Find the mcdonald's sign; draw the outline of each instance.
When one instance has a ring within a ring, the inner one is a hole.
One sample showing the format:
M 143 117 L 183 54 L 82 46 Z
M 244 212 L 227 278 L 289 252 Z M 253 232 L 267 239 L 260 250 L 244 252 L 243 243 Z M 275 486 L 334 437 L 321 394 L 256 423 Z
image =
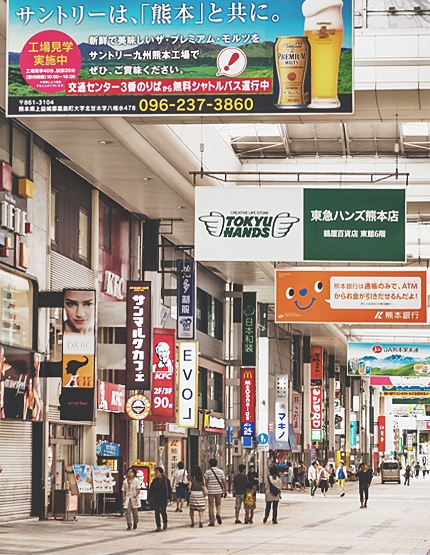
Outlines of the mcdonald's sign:
M 242 368 L 241 373 L 241 434 L 242 436 L 253 437 L 255 434 L 255 368 Z

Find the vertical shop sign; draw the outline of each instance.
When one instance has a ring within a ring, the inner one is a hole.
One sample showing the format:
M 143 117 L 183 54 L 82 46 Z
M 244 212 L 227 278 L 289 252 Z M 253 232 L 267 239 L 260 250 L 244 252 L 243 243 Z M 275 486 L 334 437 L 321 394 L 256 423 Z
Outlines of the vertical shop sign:
M 176 422 L 176 331 L 172 329 L 159 329 L 157 328 L 153 330 L 153 356 L 152 379 L 151 419 L 160 422 Z
M 183 461 L 183 444 L 182 439 L 169 439 L 167 446 L 167 474 L 171 481 L 178 467 L 178 462 Z
M 248 367 L 256 367 L 256 292 L 244 292 L 243 297 L 242 333 L 242 365 Z
M 127 282 L 126 300 L 127 306 L 127 342 L 126 383 L 127 389 L 133 389 L 146 390 L 150 389 L 150 359 L 151 337 L 151 286 L 150 282 Z
M 255 368 L 242 368 L 241 373 L 240 391 L 241 399 L 241 435 L 244 437 L 254 437 L 255 433 Z
M 94 416 L 95 368 L 95 290 L 64 290 L 63 313 L 63 348 L 62 369 L 61 420 L 84 421 L 92 421 Z
M 356 416 L 353 412 L 350 415 L 350 446 L 351 448 L 355 448 L 357 444 L 357 425 Z
M 288 376 L 282 375 L 276 375 L 276 390 L 275 413 L 275 440 L 279 442 L 288 442 L 289 436 L 288 402 Z
M 294 433 L 300 434 L 302 429 L 302 398 L 301 394 L 293 394 L 293 425 Z
M 385 453 L 386 449 L 386 417 L 382 415 L 378 416 L 378 451 L 381 453 Z
M 177 312 L 177 336 L 178 340 L 190 340 L 194 339 L 195 333 L 195 280 L 194 261 L 184 260 L 177 260 L 178 285 Z
M 311 381 L 322 382 L 323 376 L 323 347 L 311 347 Z
M 198 343 L 194 341 L 188 342 L 179 342 L 178 388 L 178 426 L 185 428 L 198 428 Z
M 322 387 L 311 387 L 311 430 L 322 430 Z

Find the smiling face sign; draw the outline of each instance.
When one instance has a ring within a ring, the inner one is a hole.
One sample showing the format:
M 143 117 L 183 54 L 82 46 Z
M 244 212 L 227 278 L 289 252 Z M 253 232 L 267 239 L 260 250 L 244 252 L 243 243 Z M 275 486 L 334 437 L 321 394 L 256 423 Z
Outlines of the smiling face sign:
M 318 270 L 277 270 L 275 275 L 276 295 L 275 303 L 276 323 L 296 322 L 311 323 L 346 323 L 350 322 L 383 323 L 426 323 L 426 271 L 353 271 L 333 270 L 329 268 L 322 268 Z

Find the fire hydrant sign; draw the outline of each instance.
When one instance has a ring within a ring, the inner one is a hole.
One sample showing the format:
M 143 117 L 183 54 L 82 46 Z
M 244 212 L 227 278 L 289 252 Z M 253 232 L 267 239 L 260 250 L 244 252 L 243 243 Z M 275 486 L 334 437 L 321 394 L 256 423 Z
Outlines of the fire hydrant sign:
M 286 108 L 298 113 L 353 113 L 352 65 L 352 0 L 317 7 L 311 0 L 292 0 L 288 2 L 241 0 L 179 0 L 139 2 L 86 2 L 39 0 L 10 0 L 8 20 L 8 116 L 75 115 L 177 115 L 183 120 L 184 116 L 232 114 L 284 114 Z

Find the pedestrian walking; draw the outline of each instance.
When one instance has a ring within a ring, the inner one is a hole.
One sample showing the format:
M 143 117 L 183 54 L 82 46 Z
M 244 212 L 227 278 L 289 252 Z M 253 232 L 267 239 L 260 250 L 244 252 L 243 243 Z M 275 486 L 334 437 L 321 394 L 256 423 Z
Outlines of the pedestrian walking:
M 154 510 L 156 525 L 156 532 L 161 532 L 161 517 L 163 522 L 163 530 L 167 530 L 167 502 L 172 500 L 172 491 L 170 481 L 164 474 L 164 471 L 162 467 L 155 467 L 155 476 L 149 488 L 148 496 L 151 506 Z
M 123 505 L 125 509 L 125 513 L 127 526 L 127 530 L 132 530 L 132 519 L 133 521 L 133 529 L 136 529 L 139 521 L 138 510 L 141 506 L 140 497 L 140 490 L 141 486 L 140 482 L 136 477 L 136 471 L 132 468 L 127 469 L 127 476 L 122 485 L 123 501 Z
M 423 464 L 422 468 L 421 469 L 423 476 L 423 478 L 424 480 L 427 472 L 427 469 L 426 464 Z
M 247 491 L 248 485 L 248 478 L 246 472 L 246 467 L 244 464 L 240 464 L 238 468 L 240 472 L 234 476 L 233 483 L 233 494 L 235 497 L 235 524 L 241 524 L 240 515 L 240 510 L 243 504 L 244 508 L 245 496 Z
M 299 475 L 298 472 L 298 465 L 295 463 L 294 462 L 293 469 L 293 480 L 294 488 L 296 489 L 300 489 Z
M 322 497 L 325 497 L 329 487 L 328 479 L 328 475 L 326 470 L 323 464 L 318 466 L 317 479 L 318 487 L 320 488 Z
M 253 522 L 255 507 L 256 503 L 255 502 L 255 498 L 253 485 L 250 481 L 247 486 L 247 490 L 246 492 L 244 506 L 245 504 L 245 524 L 252 524 Z
M 175 512 L 183 512 L 183 504 L 187 497 L 188 487 L 188 473 L 184 466 L 184 462 L 180 461 L 174 474 L 172 485 L 172 488 L 176 486 L 176 499 L 177 507 Z
M 340 497 L 346 496 L 345 495 L 345 483 L 347 476 L 347 471 L 343 460 L 341 460 L 337 469 L 336 470 L 336 476 L 340 493 Z
M 195 525 L 195 512 L 198 512 L 199 518 L 199 527 L 203 529 L 203 515 L 205 508 L 205 498 L 207 494 L 207 490 L 204 481 L 202 471 L 199 465 L 193 467 L 188 485 L 188 489 L 190 493 L 189 504 L 190 517 L 191 523 L 190 527 L 193 528 Z
M 257 494 L 259 491 L 260 487 L 260 483 L 258 474 L 255 469 L 255 467 L 252 463 L 249 467 L 248 475 L 247 473 L 248 482 L 253 484 L 254 505 L 254 509 L 256 506 Z
M 298 474 L 299 486 L 300 490 L 305 491 L 306 483 L 306 468 L 302 460 L 299 463 L 298 470 Z
M 414 467 L 415 471 L 415 477 L 418 479 L 420 471 L 420 465 L 418 461 L 417 461 Z
M 276 466 L 272 466 L 269 470 L 269 474 L 267 478 L 266 486 L 265 499 L 266 502 L 265 515 L 263 519 L 263 523 L 266 523 L 269 517 L 273 505 L 272 516 L 272 523 L 277 524 L 278 507 L 279 501 L 281 498 L 281 480 L 278 473 Z
M 293 468 L 291 463 L 288 463 L 287 468 L 287 489 L 292 490 L 293 488 L 293 483 L 294 475 Z
M 361 463 L 359 467 L 358 471 L 356 475 L 358 479 L 359 483 L 360 508 L 367 508 L 368 499 L 369 495 L 369 490 L 373 475 L 371 469 L 367 469 L 365 464 Z
M 404 483 L 405 487 L 406 485 L 409 486 L 410 484 L 411 468 L 408 464 L 405 469 L 405 471 L 403 475 L 405 480 L 404 479 Z
M 316 461 L 313 461 L 309 467 L 308 470 L 308 478 L 310 489 L 310 497 L 314 497 L 316 489 L 317 489 L 317 482 Z
M 227 491 L 227 485 L 223 471 L 217 467 L 217 460 L 213 458 L 209 460 L 210 468 L 205 472 L 204 477 L 205 482 L 208 492 L 209 525 L 210 526 L 215 526 L 214 503 L 216 507 L 216 519 L 219 525 L 222 525 L 221 510 L 221 501 L 223 496 L 226 497 Z
M 333 464 L 330 464 L 328 470 L 328 478 L 330 487 L 333 487 L 336 479 L 335 471 L 334 466 Z

